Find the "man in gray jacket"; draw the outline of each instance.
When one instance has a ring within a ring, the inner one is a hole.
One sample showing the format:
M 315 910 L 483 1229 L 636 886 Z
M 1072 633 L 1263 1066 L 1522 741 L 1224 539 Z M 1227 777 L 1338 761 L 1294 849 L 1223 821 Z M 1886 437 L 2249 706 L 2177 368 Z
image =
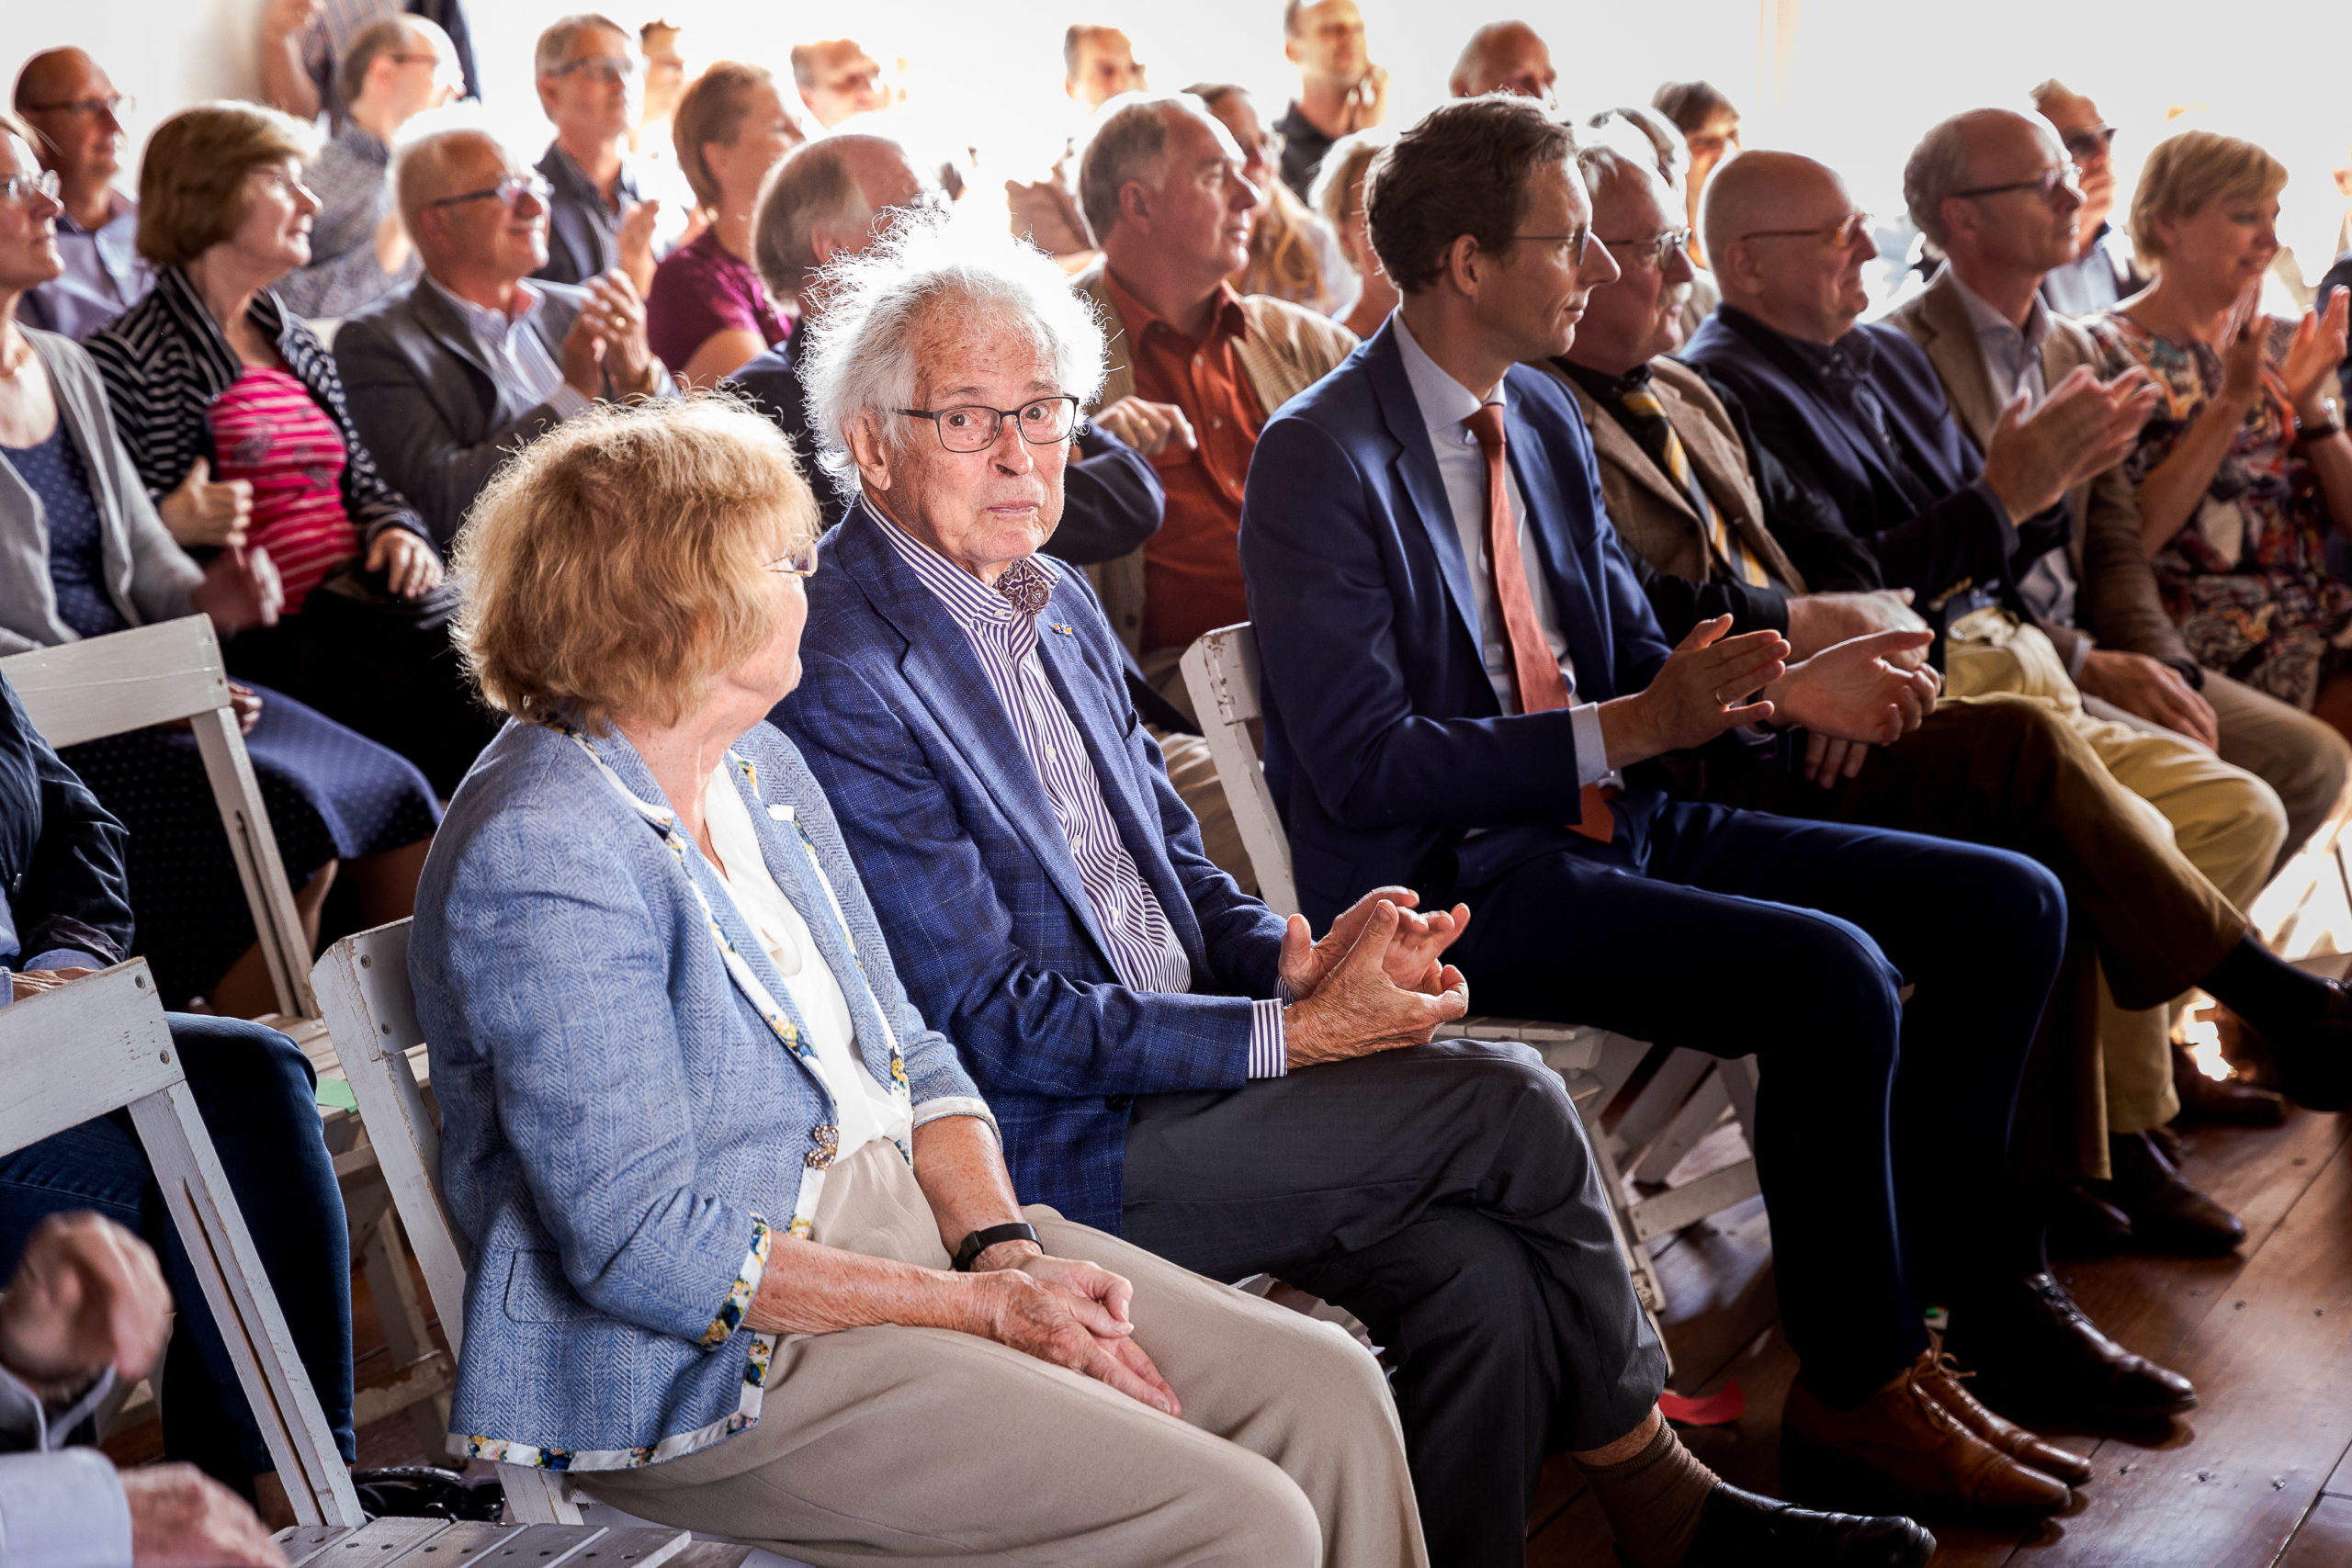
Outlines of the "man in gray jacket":
M 411 499 L 440 546 L 451 543 L 474 499 L 507 456 L 600 399 L 674 396 L 675 385 L 646 343 L 644 306 L 626 275 L 615 269 L 579 287 L 530 280 L 547 256 L 548 201 L 544 181 L 484 132 L 453 130 L 422 139 L 402 152 L 396 175 L 401 211 L 423 265 L 422 276 L 345 321 L 334 344 L 352 418 L 388 481 Z

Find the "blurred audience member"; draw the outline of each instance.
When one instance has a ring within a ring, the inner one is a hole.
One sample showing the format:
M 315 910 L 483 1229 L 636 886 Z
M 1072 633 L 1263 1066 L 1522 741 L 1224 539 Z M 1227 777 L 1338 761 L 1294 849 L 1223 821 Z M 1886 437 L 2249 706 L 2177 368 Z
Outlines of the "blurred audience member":
M 33 1233 L 16 1266 L 0 1316 L 0 1532 L 10 1568 L 156 1568 L 197 1562 L 226 1568 L 283 1568 L 286 1558 L 249 1503 L 184 1463 L 117 1469 L 103 1452 L 89 1445 L 98 1407 L 109 1394 L 159 1368 L 172 1326 L 172 1299 L 153 1250 L 130 1230 L 91 1211 L 55 1213 Z
M 671 140 L 671 120 L 685 84 L 685 64 L 678 41 L 683 28 L 677 24 L 660 17 L 644 23 L 639 33 L 639 49 L 646 73 L 639 120 L 630 139 L 631 149 L 644 155 L 658 156 L 667 150 Z
M 2095 103 L 2052 78 L 2034 88 L 2030 96 L 2037 112 L 2052 126 L 2075 166 L 2082 201 L 2074 258 L 2046 274 L 2040 291 L 2051 309 L 2067 316 L 2087 315 L 2109 309 L 2146 287 L 2148 279 L 2135 262 L 2127 237 L 2110 225 L 2118 182 L 2112 158 L 2114 129 L 2105 121 Z
M 2324 313 L 2327 310 L 2331 298 L 2337 290 L 2352 291 L 2352 249 L 2347 249 L 2323 277 L 2315 293 L 2313 309 Z M 2342 406 L 2352 407 L 2352 358 L 2348 358 L 2338 373 L 2342 389 Z
M 150 297 L 90 340 L 124 442 L 152 495 L 180 486 L 162 513 L 183 545 L 223 543 L 238 510 L 218 508 L 219 479 L 249 483 L 250 542 L 267 549 L 284 580 L 287 619 L 240 634 L 224 649 L 232 673 L 284 690 L 415 761 L 444 795 L 453 788 L 492 728 L 470 697 L 447 637 L 450 595 L 439 592 L 444 568 L 421 518 L 381 477 L 350 422 L 338 373 L 323 344 L 278 302 L 269 285 L 308 259 L 307 231 L 317 204 L 298 176 L 315 142 L 310 130 L 284 116 L 249 104 L 202 104 L 167 118 L 146 144 L 141 170 L 141 249 L 161 270 Z
M 1453 67 L 1448 88 L 1453 97 L 1476 96 L 1500 90 L 1551 104 L 1557 77 L 1545 43 L 1531 26 L 1520 20 L 1488 23 L 1474 32 Z
M 720 61 L 703 73 L 680 97 L 672 130 L 680 164 L 707 224 L 702 234 L 662 261 L 646 300 L 649 336 L 652 348 L 689 386 L 711 386 L 786 336 L 788 323 L 768 295 L 752 258 L 754 207 L 769 173 L 803 139 L 799 121 L 789 110 L 770 73 L 761 67 Z
M 1328 315 L 1341 313 L 1351 302 L 1357 287 L 1335 233 L 1277 177 L 1282 138 L 1265 130 L 1248 91 L 1234 84 L 1201 84 L 1184 90 L 1202 99 L 1213 116 L 1227 129 L 1245 153 L 1244 175 L 1264 197 L 1252 215 L 1249 261 L 1231 281 L 1238 293 L 1270 295 Z
M 1305 200 L 1324 157 L 1337 139 L 1384 121 L 1389 76 L 1386 69 L 1371 62 L 1363 20 L 1356 0 L 1286 0 L 1283 16 L 1285 58 L 1300 71 L 1301 91 L 1274 130 L 1283 138 L 1280 175 L 1294 195 Z
M 42 223 L 53 203 L 0 201 L 0 465 L 22 483 L 0 483 L 0 655 L 60 645 L 198 612 L 209 615 L 221 641 L 276 620 L 282 594 L 274 564 L 260 547 L 222 548 L 199 566 L 168 536 L 119 435 L 96 367 L 84 349 L 55 334 L 17 329 L 11 317 L 28 285 L 53 276 L 59 264 Z M 125 862 L 140 943 L 168 1007 L 203 995 L 217 1010 L 245 1016 L 275 1010 L 275 994 L 193 732 L 169 726 L 130 731 L 69 748 L 68 763 L 131 833 Z M 405 917 L 437 811 L 424 778 L 400 758 L 280 694 L 233 688 L 280 857 L 313 941 L 320 905 L 341 863 L 357 885 L 368 925 Z M 28 145 L 0 115 L 0 181 L 34 168 Z
M 1074 22 L 1065 33 L 1063 53 L 1066 70 L 1065 91 L 1072 101 L 1091 112 L 1112 98 L 1127 92 L 1148 91 L 1145 67 L 1136 60 L 1128 35 L 1115 27 Z
M 650 288 L 656 262 L 653 236 L 661 202 L 644 190 L 639 163 L 626 154 L 627 141 L 637 121 L 641 67 L 629 35 L 602 15 L 580 14 L 560 18 L 539 34 L 535 51 L 537 89 L 542 108 L 557 133 L 537 168 L 551 188 L 547 263 L 535 276 L 549 282 L 577 284 L 617 267 L 626 273 L 641 298 Z
M 306 122 L 326 111 L 331 129 L 339 129 L 348 107 L 337 67 L 362 31 L 375 22 L 406 13 L 423 17 L 442 28 L 449 39 L 467 98 L 480 99 L 481 89 L 463 0 L 264 0 L 261 22 L 261 100 Z
M 1395 138 L 1392 131 L 1379 128 L 1353 133 L 1335 143 L 1317 175 L 1312 193 L 1313 204 L 1338 236 L 1340 248 L 1359 283 L 1359 293 L 1340 323 L 1360 338 L 1368 336 L 1378 328 L 1397 303 L 1397 295 L 1370 246 L 1364 217 L 1363 192 L 1364 175 L 1373 159 Z
M 175 1055 L 332 1434 L 346 1463 L 355 1456 L 352 1324 L 346 1212 L 321 1126 L 313 1066 L 288 1036 L 249 1021 L 166 1013 Z M 160 1255 L 181 1314 L 161 1371 L 163 1450 L 292 1523 L 284 1491 L 153 1169 L 127 1119 L 102 1115 L 0 1156 L 0 1270 L 15 1270 L 54 1215 L 95 1212 L 141 1235 Z M 124 831 L 37 730 L 14 690 L 0 680 L 0 1008 L 73 983 L 132 956 L 132 914 L 125 897 Z M 0 1347 L 27 1326 L 26 1312 L 39 1297 L 12 1289 L 0 1298 Z M 86 1412 L 60 1421 L 63 1433 L 79 1427 Z M 119 1561 L 72 1558 L 74 1568 Z M 0 1365 L 27 1369 L 0 1348 Z M 11 1564 L 21 1538 L 6 1538 Z
M 1601 111 L 1587 122 L 1599 140 L 1638 160 L 1646 151 L 1659 175 L 1679 200 L 1685 198 L 1690 158 L 1688 145 L 1679 129 L 1658 109 L 1631 107 Z M 1682 300 L 1681 334 L 1685 340 L 1720 302 L 1720 291 L 1711 273 L 1692 261 L 1690 253 L 1696 248 L 1690 231 L 1682 227 L 1678 243 L 1683 247 L 1682 264 L 1691 274 Z
M 944 206 L 944 193 L 914 166 L 901 144 L 878 136 L 845 132 L 821 139 L 788 155 L 762 196 L 753 238 L 754 253 L 768 288 L 777 300 L 797 302 L 800 318 L 793 334 L 748 363 L 724 385 L 746 396 L 782 428 L 815 495 L 823 529 L 839 523 L 851 498 L 820 462 L 821 444 L 808 426 L 799 366 L 805 333 L 822 315 L 825 302 L 818 270 L 837 260 L 864 254 L 911 214 Z M 1076 434 L 1077 457 L 1065 470 L 1065 514 L 1047 548 L 1062 559 L 1083 565 L 1124 556 L 1142 547 L 1161 522 L 1162 493 L 1159 480 L 1142 457 L 1108 431 L 1085 426 Z
M 1653 96 L 1652 107 L 1665 115 L 1680 131 L 1686 143 L 1690 164 L 1685 178 L 1688 227 L 1694 237 L 1690 249 L 1693 263 L 1703 268 L 1711 265 L 1697 241 L 1700 229 L 1700 208 L 1703 190 L 1716 165 L 1726 156 L 1740 151 L 1740 115 L 1731 102 L 1712 85 L 1702 80 L 1664 83 Z
M 2190 130 L 2164 140 L 2149 153 L 2133 193 L 2130 222 L 2135 253 L 2156 275 L 2151 287 L 2091 322 L 2112 365 L 2147 367 L 2162 397 L 2124 467 L 2138 489 L 2141 541 L 2188 648 L 2199 662 L 2352 732 L 2352 682 L 2345 680 L 2345 647 L 2352 638 L 2352 588 L 2330 572 L 2325 555 L 2331 536 L 2352 531 L 2352 447 L 2336 399 L 2352 296 L 2341 290 L 2299 323 L 2262 313 L 2259 288 L 2278 247 L 2275 226 L 2287 170 L 2258 145 L 2210 131 Z
M 345 322 L 334 344 L 354 423 L 389 483 L 413 501 L 440 547 L 450 547 L 476 496 L 514 451 L 600 400 L 669 395 L 675 386 L 647 345 L 646 314 L 624 274 L 616 269 L 579 287 L 528 280 L 547 256 L 548 194 L 544 181 L 483 131 L 453 129 L 426 137 L 402 151 L 398 166 L 400 209 L 422 259 L 422 276 Z
M 1272 412 L 1339 364 L 1356 343 L 1352 334 L 1312 312 L 1271 297 L 1239 295 L 1229 281 L 1246 265 L 1253 216 L 1264 199 L 1244 175 L 1247 156 L 1225 127 L 1190 95 L 1131 99 L 1114 106 L 1088 145 L 1080 175 L 1081 200 L 1104 257 L 1079 278 L 1125 351 L 1116 355 L 1091 419 L 1150 457 L 1168 492 L 1166 523 L 1141 554 L 1109 564 L 1100 581 L 1106 615 L 1149 676 L 1184 707 L 1176 660 L 1202 632 L 1249 618 L 1236 549 L 1242 491 L 1258 433 Z
M 63 271 L 25 296 L 18 310 L 25 323 L 81 340 L 142 299 L 153 282 L 153 267 L 136 254 L 137 205 L 110 183 L 119 171 L 123 131 L 117 114 L 130 111 L 130 100 L 117 92 L 107 75 L 83 50 L 65 48 L 37 52 L 21 69 L 14 87 L 14 107 L 35 133 L 29 141 L 41 167 L 58 177 L 56 238 Z
M 339 76 L 348 113 L 304 177 L 322 205 L 311 229 L 311 262 L 286 276 L 277 291 L 288 308 L 307 318 L 341 318 L 413 276 L 416 260 L 394 201 L 390 177 L 391 142 L 409 119 L 452 98 L 462 89 L 448 39 L 433 22 L 403 16 L 379 22 L 363 30 L 345 57 Z
M 882 67 L 854 39 L 841 39 L 795 45 L 789 52 L 795 85 L 803 103 L 823 130 L 831 130 L 857 114 L 879 112 L 890 107 L 891 96 L 884 81 Z

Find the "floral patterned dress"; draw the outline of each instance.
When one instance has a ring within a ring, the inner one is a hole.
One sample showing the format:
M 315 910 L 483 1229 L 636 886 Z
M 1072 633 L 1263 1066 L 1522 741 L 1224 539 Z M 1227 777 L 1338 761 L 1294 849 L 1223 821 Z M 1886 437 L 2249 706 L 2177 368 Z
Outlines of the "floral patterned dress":
M 2316 475 L 2295 446 L 2293 415 L 2280 374 L 2297 324 L 2270 321 L 2262 397 L 2242 423 L 2194 514 L 2151 563 L 2165 602 L 2199 662 L 2307 710 L 2352 645 L 2352 587 L 2330 574 L 2324 548 L 2334 524 Z M 2211 347 L 2155 334 L 2119 310 L 2085 321 L 2101 345 L 2110 372 L 2140 365 L 2151 373 L 2163 396 L 2124 468 L 2136 487 L 2166 459 L 2223 384 L 2223 361 Z

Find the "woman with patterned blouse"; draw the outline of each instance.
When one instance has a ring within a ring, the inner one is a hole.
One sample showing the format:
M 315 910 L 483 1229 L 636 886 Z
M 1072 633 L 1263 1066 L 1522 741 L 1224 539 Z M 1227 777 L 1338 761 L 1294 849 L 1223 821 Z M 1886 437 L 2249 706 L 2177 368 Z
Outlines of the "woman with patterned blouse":
M 2352 639 L 2352 587 L 2331 574 L 2325 556 L 2331 529 L 2352 535 L 2352 447 L 2332 395 L 2346 349 L 2346 298 L 2296 322 L 2264 315 L 2257 299 L 2278 245 L 2275 226 L 2286 170 L 2258 145 L 2204 130 L 2188 130 L 2159 143 L 2150 154 L 2134 195 L 2130 227 L 2139 259 L 2157 269 L 2154 284 L 2089 324 L 2114 367 L 2145 366 L 2165 396 L 2125 468 L 2139 489 L 2143 542 L 2169 610 L 2199 662 L 2311 711 L 2352 734 L 2352 683 L 2339 687 Z

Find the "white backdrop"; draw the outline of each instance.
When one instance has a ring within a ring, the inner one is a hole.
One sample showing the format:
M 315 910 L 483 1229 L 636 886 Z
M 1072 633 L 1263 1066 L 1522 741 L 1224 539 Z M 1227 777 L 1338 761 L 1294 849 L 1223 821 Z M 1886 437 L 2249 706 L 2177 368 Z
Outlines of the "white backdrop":
M 1667 77 L 1708 77 L 1742 107 L 1747 144 L 1792 147 L 1838 165 L 1870 209 L 1890 219 L 1900 210 L 1900 167 L 1917 134 L 1943 114 L 1985 103 L 2018 103 L 2032 82 L 2053 73 L 2097 98 L 2120 130 L 2117 164 L 2126 181 L 2168 123 L 2203 124 L 2260 140 L 2291 169 L 2281 232 L 2314 277 L 2335 248 L 2346 205 L 2335 172 L 2352 164 L 2352 3 L 2258 4 L 2243 11 L 2200 0 L 1961 0 L 1897 6 L 1887 0 L 1550 0 L 1467 7 L 1422 0 L 1363 0 L 1374 56 L 1392 72 L 1391 123 L 1405 123 L 1440 99 L 1459 44 L 1477 23 L 1519 14 L 1550 39 L 1563 102 L 1580 112 L 1647 98 Z M 1078 16 L 1125 27 L 1158 88 L 1223 78 L 1252 87 L 1271 121 L 1295 83 L 1281 57 L 1280 0 L 1067 0 L 1069 9 L 930 0 L 815 0 L 779 6 L 732 0 L 617 0 L 611 14 L 631 28 L 658 13 L 682 24 L 690 68 L 731 56 L 783 67 L 795 39 L 854 34 L 879 59 L 903 61 L 910 118 L 979 147 L 983 193 L 1007 174 L 1026 176 L 1069 130 L 1070 112 L 1060 92 L 1060 33 Z M 127 126 L 135 147 L 157 118 L 191 100 L 253 91 L 259 0 L 4 0 L 5 36 L 17 57 L 51 44 L 76 43 L 94 51 L 140 106 Z M 530 86 L 530 44 L 541 26 L 573 6 L 561 0 L 471 0 L 470 13 L 491 125 L 534 155 L 547 137 Z

